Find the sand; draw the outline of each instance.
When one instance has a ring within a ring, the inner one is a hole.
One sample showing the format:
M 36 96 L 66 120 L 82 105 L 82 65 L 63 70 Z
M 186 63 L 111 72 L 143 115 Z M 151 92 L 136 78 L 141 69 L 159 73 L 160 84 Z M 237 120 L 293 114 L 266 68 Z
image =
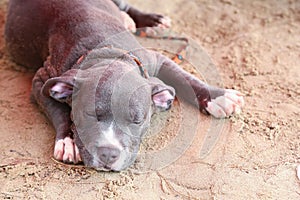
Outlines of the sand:
M 185 35 L 192 39 L 207 52 L 214 64 L 211 73 L 216 73 L 210 77 L 210 71 L 201 72 L 201 77 L 209 82 L 223 85 L 227 88 L 234 88 L 244 93 L 246 104 L 241 114 L 225 120 L 215 120 L 178 101 L 170 112 L 155 116 L 153 128 L 145 140 L 141 148 L 141 155 L 134 166 L 127 170 L 119 173 L 100 172 L 81 166 L 65 165 L 52 160 L 54 137 L 54 130 L 49 122 L 36 105 L 30 102 L 30 89 L 33 72 L 29 72 L 9 60 L 5 47 L 3 36 L 7 0 L 0 0 L 0 115 L 0 199 L 148 199 L 237 199 L 300 199 L 300 187 L 296 172 L 297 167 L 300 163 L 300 36 L 300 2 L 296 0 L 267 1 L 219 0 L 208 1 L 198 0 L 177 0 L 153 1 L 130 0 L 131 4 L 145 11 L 161 13 L 171 18 L 174 32 Z M 191 68 L 186 68 L 193 73 L 200 73 Z

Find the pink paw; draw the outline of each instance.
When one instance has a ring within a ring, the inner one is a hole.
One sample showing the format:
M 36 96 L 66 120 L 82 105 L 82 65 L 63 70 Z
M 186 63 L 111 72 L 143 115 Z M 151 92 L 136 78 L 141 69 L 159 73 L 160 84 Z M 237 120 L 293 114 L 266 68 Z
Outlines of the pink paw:
M 224 118 L 229 116 L 235 113 L 240 113 L 241 109 L 244 105 L 244 102 L 243 95 L 239 92 L 235 90 L 227 89 L 224 95 L 211 100 L 212 101 L 208 102 L 206 110 L 212 115 L 217 118 Z
M 125 12 L 122 11 L 121 14 L 125 28 L 129 31 L 134 32 L 132 33 L 136 32 L 136 25 L 132 18 Z
M 165 34 L 165 30 L 171 27 L 171 19 L 168 17 L 164 17 L 159 20 L 160 22 L 157 26 L 151 27 L 145 27 L 144 30 L 147 36 L 150 37 L 157 37 L 161 36 Z
M 66 138 L 56 141 L 54 151 L 54 158 L 57 160 L 62 161 L 66 163 L 73 163 L 75 164 L 82 161 L 81 157 L 80 156 L 78 148 L 74 142 L 70 137 L 66 137 Z
M 159 23 L 158 27 L 163 28 L 165 28 L 166 29 L 171 27 L 171 19 L 168 17 L 164 17 L 159 20 L 160 21 L 160 25 Z

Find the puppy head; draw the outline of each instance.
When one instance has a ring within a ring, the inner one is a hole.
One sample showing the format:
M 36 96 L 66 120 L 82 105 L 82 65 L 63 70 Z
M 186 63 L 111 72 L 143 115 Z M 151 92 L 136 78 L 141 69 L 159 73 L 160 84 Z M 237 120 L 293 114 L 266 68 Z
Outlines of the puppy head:
M 141 76 L 135 66 L 130 66 L 122 62 L 117 61 L 106 67 L 85 69 L 66 73 L 60 77 L 48 80 L 43 89 L 44 94 L 50 96 L 54 99 L 60 102 L 69 104 L 72 108 L 71 112 L 73 124 L 72 130 L 74 134 L 75 142 L 79 149 L 80 153 L 85 165 L 101 170 L 108 170 L 119 171 L 124 169 L 131 165 L 135 160 L 138 152 L 142 137 L 150 126 L 150 120 L 153 113 L 159 111 L 164 111 L 169 109 L 174 99 L 175 93 L 174 89 L 166 85 L 161 81 L 156 78 L 151 77 L 147 80 Z

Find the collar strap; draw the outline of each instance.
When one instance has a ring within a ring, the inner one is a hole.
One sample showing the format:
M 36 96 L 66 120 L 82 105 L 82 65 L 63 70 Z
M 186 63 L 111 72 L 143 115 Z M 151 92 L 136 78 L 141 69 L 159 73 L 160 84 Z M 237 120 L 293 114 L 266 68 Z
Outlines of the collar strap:
M 181 64 L 185 60 L 187 52 L 187 48 L 189 47 L 189 42 L 188 38 L 184 37 L 176 36 L 164 36 L 149 34 L 152 31 L 147 31 L 148 27 L 144 28 L 141 28 L 136 31 L 135 34 L 136 35 L 140 37 L 150 38 L 151 39 L 165 40 L 180 41 L 185 43 L 178 49 L 176 54 L 175 56 L 171 58 L 176 64 Z
M 132 59 L 138 66 L 141 74 L 144 78 L 148 79 L 150 77 L 147 70 L 142 63 L 139 58 L 132 53 L 132 52 L 117 48 L 111 47 L 105 47 L 108 48 L 113 48 L 119 50 L 119 51 L 124 53 L 125 54 L 129 55 Z M 85 58 L 90 51 L 87 51 L 87 53 L 82 55 L 83 56 L 80 56 L 78 60 L 77 59 L 76 64 L 80 64 Z
M 147 70 L 144 66 L 140 60 L 141 59 L 138 59 L 135 55 L 134 56 L 132 52 L 128 52 L 127 54 L 133 59 L 138 66 L 141 74 L 144 78 L 148 79 L 149 77 L 149 75 Z

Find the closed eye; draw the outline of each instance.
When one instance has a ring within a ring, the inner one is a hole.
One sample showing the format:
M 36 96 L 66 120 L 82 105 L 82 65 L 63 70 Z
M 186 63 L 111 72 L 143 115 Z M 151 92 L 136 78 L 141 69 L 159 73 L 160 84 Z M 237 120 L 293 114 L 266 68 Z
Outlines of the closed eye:
M 146 114 L 138 113 L 137 113 L 133 116 L 132 123 L 133 123 L 137 125 L 140 125 L 144 122 L 146 118 Z
M 85 113 L 84 111 L 85 116 L 90 117 L 95 117 L 95 115 L 96 117 L 95 112 L 90 111 L 86 111 Z
M 108 119 L 110 116 L 111 118 L 111 113 L 107 112 L 106 110 L 101 108 L 98 106 L 97 106 L 95 110 L 96 112 L 96 116 L 98 121 L 104 121 Z
M 138 125 L 142 124 L 143 121 L 141 120 L 136 120 L 134 121 L 133 122 L 133 123 Z

